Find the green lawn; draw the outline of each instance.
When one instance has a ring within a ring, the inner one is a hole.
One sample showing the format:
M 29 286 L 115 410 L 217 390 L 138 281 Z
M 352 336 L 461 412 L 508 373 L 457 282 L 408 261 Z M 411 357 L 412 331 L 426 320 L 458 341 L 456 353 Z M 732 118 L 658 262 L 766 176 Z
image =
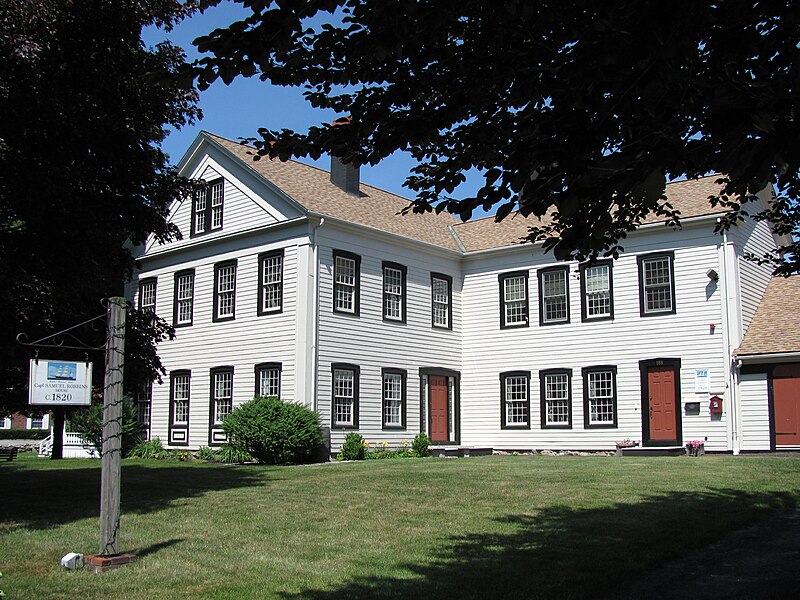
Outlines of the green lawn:
M 376 461 L 297 467 L 232 466 L 132 460 L 123 461 L 121 549 L 139 554 L 138 563 L 103 575 L 63 571 L 57 563 L 66 552 L 95 553 L 98 542 L 100 461 L 79 460 L 48 461 L 24 454 L 18 461 L 0 464 L 0 587 L 10 599 L 291 598 L 301 599 L 450 598 L 582 598 L 610 594 L 656 565 L 717 540 L 727 532 L 796 505 L 800 497 L 800 460 L 794 458 L 709 456 L 699 458 L 505 457 Z

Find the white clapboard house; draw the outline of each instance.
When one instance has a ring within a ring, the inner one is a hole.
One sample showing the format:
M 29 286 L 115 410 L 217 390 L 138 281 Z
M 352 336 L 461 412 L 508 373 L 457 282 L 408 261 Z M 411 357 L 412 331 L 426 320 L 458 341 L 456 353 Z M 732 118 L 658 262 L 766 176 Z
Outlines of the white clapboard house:
M 748 222 L 720 236 L 713 232 L 718 216 L 706 199 L 718 189 L 714 177 L 669 184 L 668 199 L 683 215 L 679 231 L 654 218 L 626 239 L 623 256 L 591 265 L 558 262 L 539 245 L 519 244 L 529 225 L 524 218 L 511 216 L 498 225 L 490 218 L 462 223 L 448 214 L 399 215 L 408 200 L 359 182 L 358 170 L 334 160 L 331 173 L 293 161 L 252 160 L 252 148 L 202 132 L 178 165 L 183 175 L 208 181 L 207 192 L 173 206 L 170 217 L 184 239 L 163 244 L 150 240 L 140 252 L 141 271 L 129 290 L 133 301 L 174 322 L 178 337 L 159 346 L 168 376 L 140 399 L 151 433 L 170 447 L 215 446 L 226 440 L 220 424 L 231 409 L 260 393 L 310 406 L 331 433 L 331 450 L 336 453 L 348 431 L 357 431 L 370 441 L 397 445 L 425 430 L 435 444 L 502 450 L 559 449 L 607 450 L 626 438 L 648 446 L 675 446 L 701 439 L 709 451 L 763 450 L 800 443 L 776 432 L 777 377 L 798 377 L 798 366 L 775 366 L 770 345 L 754 343 L 737 353 L 771 279 L 770 269 L 742 259 L 746 251 L 760 254 L 777 243 L 767 223 Z M 721 404 L 721 413 L 709 410 L 712 396 Z M 765 190 L 759 201 L 769 203 L 771 191 Z M 782 362 L 800 359 L 790 352 Z

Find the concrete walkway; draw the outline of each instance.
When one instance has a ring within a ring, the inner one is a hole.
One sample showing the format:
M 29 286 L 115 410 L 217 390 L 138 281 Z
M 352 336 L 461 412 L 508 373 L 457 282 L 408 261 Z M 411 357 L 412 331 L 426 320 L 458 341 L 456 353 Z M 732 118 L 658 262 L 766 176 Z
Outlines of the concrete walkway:
M 663 600 L 695 598 L 702 600 L 723 599 L 757 599 L 786 600 L 800 598 L 800 508 L 753 526 L 733 533 L 711 546 L 648 574 L 631 587 L 619 591 L 610 596 L 616 599 L 632 599 Z

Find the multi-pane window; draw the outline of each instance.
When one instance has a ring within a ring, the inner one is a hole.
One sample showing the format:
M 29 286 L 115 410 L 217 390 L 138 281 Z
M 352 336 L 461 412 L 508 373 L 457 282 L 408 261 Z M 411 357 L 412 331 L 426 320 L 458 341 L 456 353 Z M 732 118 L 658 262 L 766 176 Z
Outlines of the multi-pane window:
M 499 275 L 501 302 L 501 328 L 522 327 L 528 326 L 528 271 Z
M 613 317 L 612 279 L 610 263 L 599 263 L 592 265 L 581 265 L 582 315 L 584 320 L 596 320 L 609 319 Z
M 333 364 L 332 369 L 332 427 L 358 427 L 358 368 L 351 365 L 341 365 Z
M 136 410 L 136 416 L 137 422 L 144 430 L 148 430 L 150 426 L 152 394 L 152 384 L 150 383 L 144 385 L 136 395 L 136 402 L 135 406 Z
M 406 375 L 405 371 L 388 369 L 384 369 L 382 373 L 383 419 L 383 428 L 405 428 Z
M 591 367 L 583 370 L 584 382 L 584 401 L 585 423 L 586 427 L 597 426 L 616 426 L 617 421 L 616 414 L 616 367 Z
M 172 381 L 173 405 L 173 424 L 187 424 L 189 415 L 190 385 L 190 378 L 188 374 L 175 374 Z
M 432 310 L 432 327 L 452 329 L 452 279 L 450 276 L 432 273 L 431 278 Z
M 10 429 L 11 427 L 11 417 L 5 416 L 0 416 L 0 429 Z
M 359 315 L 360 257 L 353 254 L 338 251 L 334 251 L 334 291 L 333 308 L 334 312 L 341 312 Z
M 571 370 L 547 370 L 540 372 L 541 396 L 541 424 L 543 428 L 550 427 L 562 427 L 567 428 L 571 426 Z
M 642 316 L 661 314 L 670 314 L 675 312 L 674 284 L 673 271 L 673 259 L 672 254 L 659 254 L 661 255 L 643 256 L 638 258 L 639 268 L 640 296 L 641 312 Z
M 174 325 L 188 325 L 192 324 L 193 314 L 194 282 L 194 270 L 177 272 L 175 278 L 174 313 Z
M 259 259 L 259 301 L 258 314 L 276 313 L 282 311 L 283 288 L 283 251 L 279 251 L 261 255 Z
M 236 277 L 236 262 L 235 261 L 215 265 L 214 315 L 214 321 L 229 320 L 235 318 L 235 299 Z
M 35 415 L 30 418 L 30 429 L 44 429 L 45 425 L 44 424 L 45 420 L 43 415 Z
M 224 179 L 218 179 L 208 183 L 204 189 L 196 193 L 193 201 L 192 220 L 192 235 L 200 235 L 215 230 L 221 229 L 223 225 Z
M 530 428 L 529 420 L 530 408 L 529 395 L 530 373 L 526 371 L 501 373 L 500 377 L 501 385 L 501 428 Z
M 219 369 L 213 369 L 211 373 L 212 377 L 212 396 L 214 421 L 215 424 L 221 424 L 231 411 L 233 406 L 233 368 L 221 368 Z
M 383 262 L 383 319 L 393 321 L 405 322 L 406 318 L 406 267 L 393 263 Z
M 553 268 L 539 271 L 540 302 L 540 324 L 562 323 L 569 322 L 569 304 L 568 293 L 567 268 Z
M 156 302 L 156 290 L 157 280 L 154 278 L 150 279 L 141 280 L 139 284 L 139 294 L 138 298 L 139 302 L 139 309 L 142 311 L 155 312 Z
M 255 394 L 259 396 L 265 396 L 280 397 L 280 389 L 281 367 L 280 363 L 264 363 L 255 366 L 256 379 L 256 387 Z

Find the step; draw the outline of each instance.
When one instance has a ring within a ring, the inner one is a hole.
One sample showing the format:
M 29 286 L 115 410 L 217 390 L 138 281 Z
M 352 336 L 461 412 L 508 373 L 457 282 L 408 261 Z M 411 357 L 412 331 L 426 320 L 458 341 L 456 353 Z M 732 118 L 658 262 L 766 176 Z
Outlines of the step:
M 494 452 L 492 448 L 482 447 L 449 446 L 429 446 L 430 455 L 434 457 L 469 457 L 490 455 Z

